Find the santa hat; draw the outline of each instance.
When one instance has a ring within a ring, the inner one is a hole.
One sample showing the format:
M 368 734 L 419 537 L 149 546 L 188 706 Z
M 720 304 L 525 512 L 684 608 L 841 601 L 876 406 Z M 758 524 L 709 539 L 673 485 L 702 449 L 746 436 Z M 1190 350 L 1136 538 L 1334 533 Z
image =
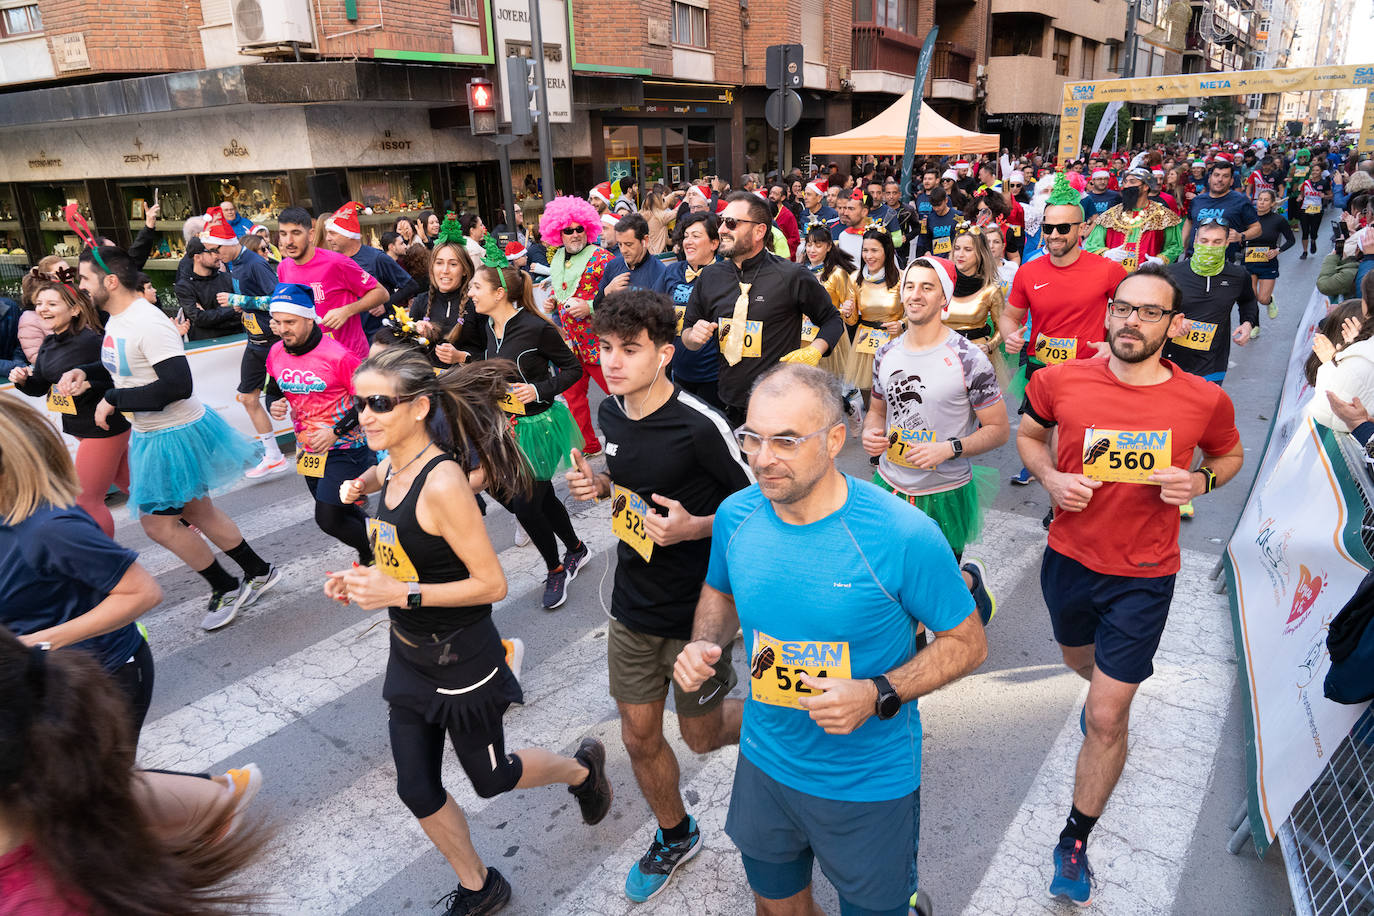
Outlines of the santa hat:
M 953 167 L 956 171 L 959 170 L 965 170 L 965 171 L 969 169 L 969 162 L 961 160 L 953 163 Z
M 223 218 L 222 206 L 214 206 L 209 208 L 208 208 L 203 218 L 208 222 L 216 218 Z
M 817 177 L 806 185 L 806 190 L 816 194 L 822 197 L 826 196 L 829 187 L 827 179 Z
M 1199 158 L 1192 161 L 1192 166 L 1195 167 L 1205 168 L 1207 163 L 1204 159 Z
M 273 291 L 268 309 L 272 313 L 285 313 L 318 321 L 318 314 L 315 309 L 313 293 L 310 286 L 297 283 L 278 283 Z
M 610 181 L 604 181 L 594 187 L 589 193 L 589 197 L 600 199 L 609 206 L 613 203 L 613 194 Z
M 1008 177 L 1008 182 L 1012 184 L 1025 184 L 1025 179 L 1024 172 L 1020 170 L 1013 170 Z
M 957 180 L 958 176 L 956 172 L 952 169 L 946 169 L 941 176 L 941 180 Z
M 949 259 L 932 255 L 925 255 L 911 261 L 906 270 L 907 274 L 913 268 L 922 267 L 933 269 L 938 278 L 945 297 L 945 304 L 942 310 L 942 317 L 947 316 L 951 305 L 957 273 L 954 263 Z M 906 278 L 904 275 L 901 287 L 905 287 Z
M 204 229 L 199 235 L 200 242 L 207 247 L 217 247 L 223 245 L 234 245 L 238 243 L 234 230 L 220 214 L 216 214 L 206 225 Z
M 524 245 L 517 241 L 511 241 L 506 244 L 504 251 L 506 257 L 508 261 L 513 263 L 521 258 L 526 257 L 528 253 Z
M 354 201 L 348 201 L 336 210 L 332 217 L 326 220 L 326 229 L 352 239 L 361 239 L 361 229 L 358 218 L 358 211 L 360 204 Z
M 1105 169 L 1099 169 L 1094 171 L 1090 174 L 1092 179 L 1111 179 L 1111 173 Z
M 1233 158 L 1231 154 L 1227 153 L 1217 153 L 1214 160 L 1225 162 L 1229 164 L 1233 164 Z

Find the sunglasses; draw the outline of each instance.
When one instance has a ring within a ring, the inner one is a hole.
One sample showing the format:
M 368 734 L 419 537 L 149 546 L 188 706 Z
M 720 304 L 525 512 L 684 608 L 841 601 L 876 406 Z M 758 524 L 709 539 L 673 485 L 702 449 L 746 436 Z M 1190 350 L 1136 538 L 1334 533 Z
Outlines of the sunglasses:
M 400 404 L 414 400 L 418 395 L 396 397 L 381 395 L 373 395 L 365 398 L 356 395 L 352 397 L 352 407 L 360 416 L 365 406 L 375 414 L 382 414 L 391 412 Z
M 758 221 L 748 219 L 744 219 L 733 217 L 722 217 L 720 222 L 723 227 L 730 230 L 734 230 L 738 228 L 739 224 L 747 223 L 762 224 Z
M 584 227 L 580 226 L 571 226 L 562 228 L 562 235 L 567 236 L 581 234 L 585 234 L 586 231 Z
M 1052 235 L 1056 234 L 1065 235 L 1069 234 L 1073 227 L 1080 225 L 1082 223 L 1077 222 L 1057 223 L 1043 223 L 1042 227 L 1044 235 Z
M 1225 228 L 1230 228 L 1230 223 L 1225 217 L 1208 217 L 1199 221 L 1198 226 L 1201 227 L 1212 225 L 1216 225 Z

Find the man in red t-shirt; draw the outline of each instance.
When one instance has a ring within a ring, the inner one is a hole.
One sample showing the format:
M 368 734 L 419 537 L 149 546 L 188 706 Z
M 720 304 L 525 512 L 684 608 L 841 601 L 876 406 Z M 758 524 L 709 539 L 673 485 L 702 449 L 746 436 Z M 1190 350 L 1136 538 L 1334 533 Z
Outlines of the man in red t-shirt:
M 1066 665 L 1090 682 L 1071 813 L 1054 852 L 1055 875 L 1049 892 L 1086 905 L 1091 894 L 1091 874 L 1085 852 L 1087 838 L 1120 776 L 1126 757 L 1130 706 L 1139 684 L 1153 673 L 1152 660 L 1164 628 L 1180 563 L 1178 507 L 1230 480 L 1242 467 L 1243 453 L 1230 400 L 1221 388 L 1179 369 L 1159 355 L 1166 340 L 1183 332 L 1182 291 L 1161 266 L 1145 265 L 1118 286 L 1107 314 L 1109 359 L 1070 362 L 1039 373 L 1029 382 L 1016 444 L 1023 461 L 1050 494 L 1055 508 L 1041 574 L 1042 591 Z M 1204 453 L 1201 468 L 1190 471 L 1195 449 Z M 1051 430 L 1057 430 L 1057 446 L 1050 446 Z

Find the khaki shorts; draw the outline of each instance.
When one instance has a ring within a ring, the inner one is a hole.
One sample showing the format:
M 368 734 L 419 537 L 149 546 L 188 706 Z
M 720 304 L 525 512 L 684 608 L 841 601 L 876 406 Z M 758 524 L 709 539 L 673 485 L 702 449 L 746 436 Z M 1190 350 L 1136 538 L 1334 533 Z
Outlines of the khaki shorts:
M 737 682 L 737 677 L 731 662 L 731 645 L 726 645 L 715 667 L 715 674 L 697 691 L 689 693 L 682 690 L 672 678 L 673 667 L 677 657 L 690 640 L 669 638 L 640 633 L 613 619 L 608 629 L 608 666 L 610 695 L 618 701 L 629 704 L 648 704 L 665 700 L 671 682 L 678 717 L 689 718 L 705 715 L 720 705 Z

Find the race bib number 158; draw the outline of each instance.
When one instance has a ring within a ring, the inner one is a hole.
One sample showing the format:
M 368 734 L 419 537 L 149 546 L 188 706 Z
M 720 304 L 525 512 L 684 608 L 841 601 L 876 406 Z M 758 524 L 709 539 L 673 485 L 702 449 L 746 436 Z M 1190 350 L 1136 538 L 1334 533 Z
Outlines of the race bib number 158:
M 803 674 L 816 678 L 833 677 L 850 678 L 850 655 L 848 642 L 781 641 L 755 630 L 753 644 L 754 652 L 751 662 L 751 695 L 754 700 L 772 705 L 801 709 L 799 699 L 820 693 L 807 687 L 800 679 Z
M 1089 428 L 1084 432 L 1083 449 L 1083 473 L 1090 478 L 1107 482 L 1150 483 L 1148 479 L 1155 471 L 1170 467 L 1172 462 L 1171 430 L 1131 431 Z

